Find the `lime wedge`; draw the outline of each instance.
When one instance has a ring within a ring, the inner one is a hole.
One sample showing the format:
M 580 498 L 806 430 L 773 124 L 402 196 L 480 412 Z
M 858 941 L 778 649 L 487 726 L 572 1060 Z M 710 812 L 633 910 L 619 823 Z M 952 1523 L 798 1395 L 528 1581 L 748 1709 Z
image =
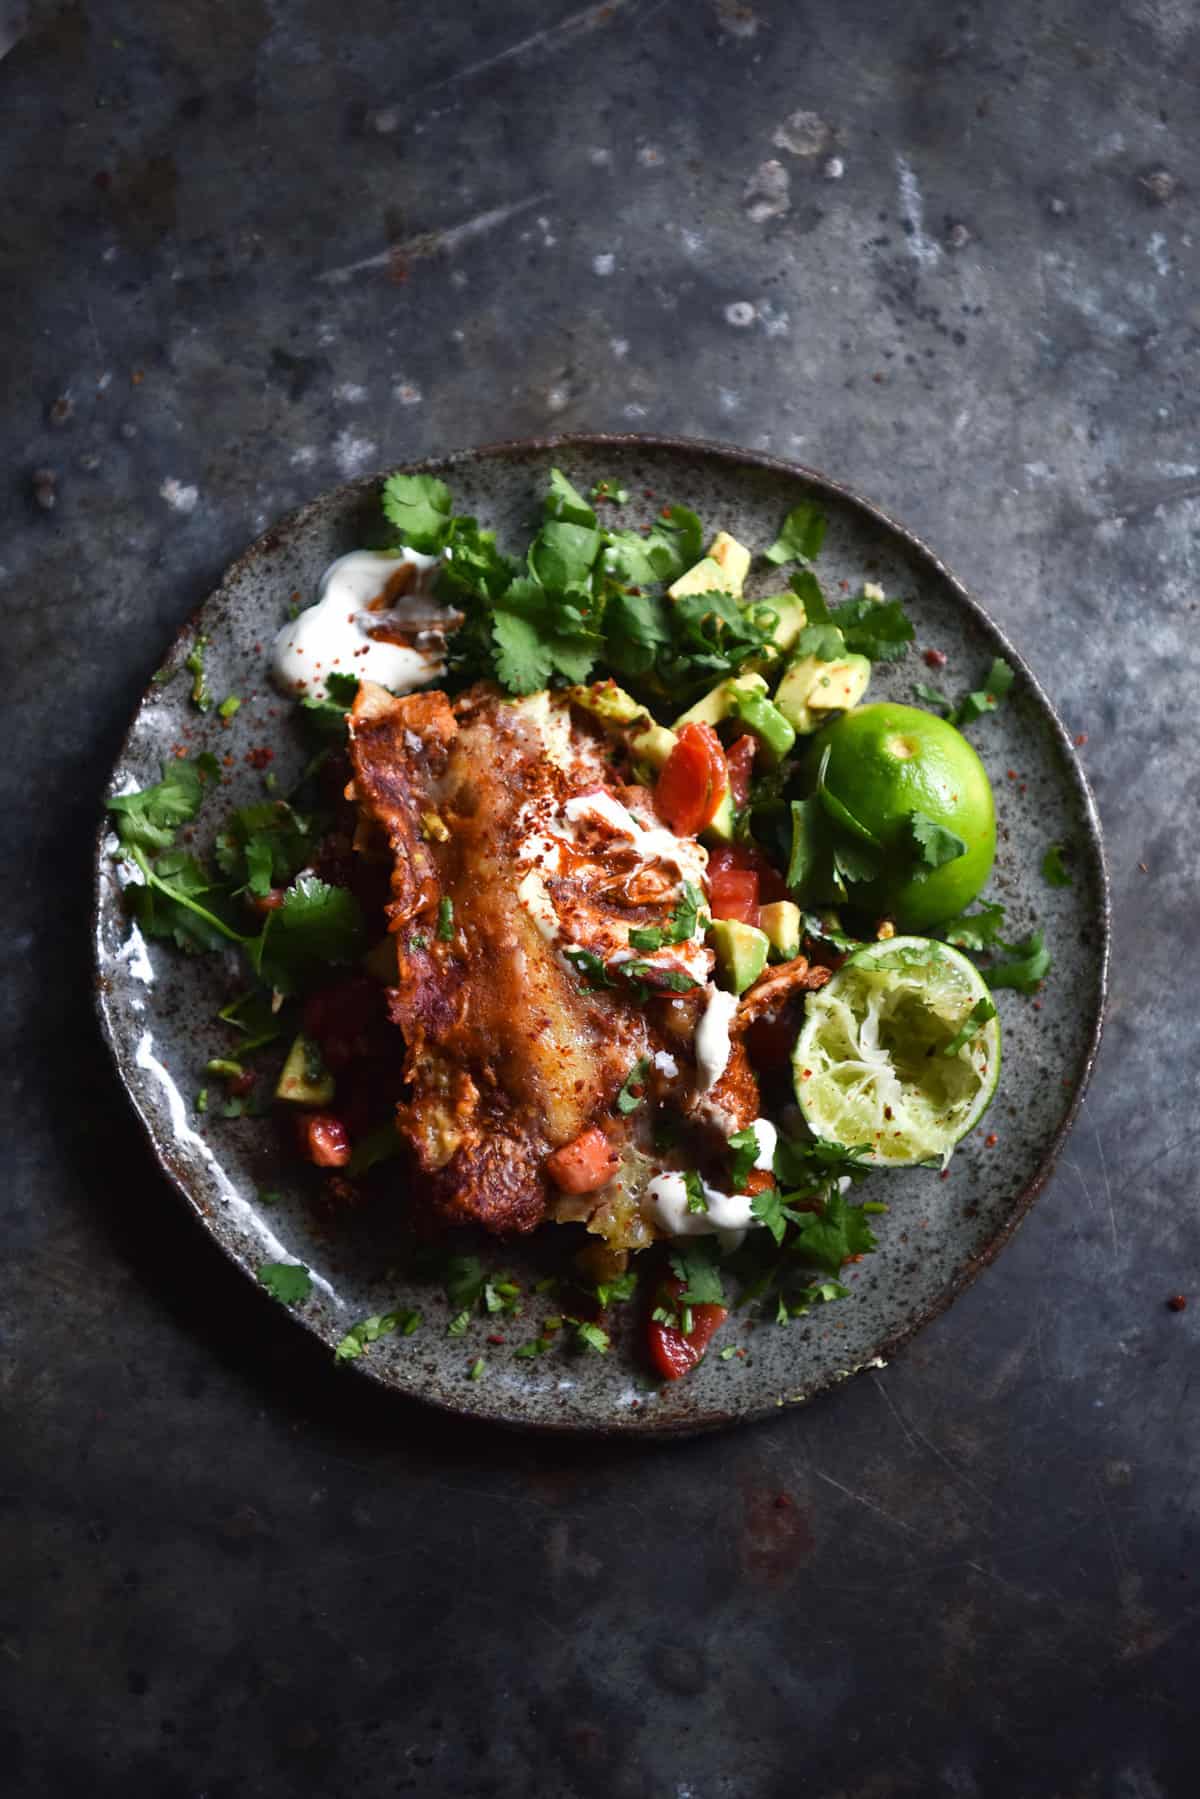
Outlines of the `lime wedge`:
M 795 1090 L 807 1124 L 817 1137 L 866 1151 L 865 1159 L 882 1166 L 901 1167 L 936 1161 L 946 1164 L 955 1145 L 976 1124 L 994 1095 L 1001 1061 L 1000 1030 L 989 991 L 977 969 L 961 953 L 939 942 L 909 935 L 871 944 L 852 954 L 824 987 L 808 996 L 806 1020 L 793 1054 Z

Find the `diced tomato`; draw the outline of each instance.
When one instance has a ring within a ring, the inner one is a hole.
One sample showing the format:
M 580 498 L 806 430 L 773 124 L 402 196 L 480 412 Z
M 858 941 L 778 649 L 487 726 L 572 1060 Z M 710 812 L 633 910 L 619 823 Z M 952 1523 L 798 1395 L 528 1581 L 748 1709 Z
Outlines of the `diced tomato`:
M 308 1160 L 320 1167 L 334 1168 L 343 1166 L 350 1160 L 351 1148 L 349 1137 L 343 1122 L 331 1114 L 311 1113 L 303 1116 L 298 1122 L 302 1152 Z
M 715 871 L 729 868 L 754 872 L 758 875 L 760 900 L 765 903 L 789 897 L 786 884 L 767 856 L 758 846 L 750 844 L 717 845 L 709 854 L 708 873 L 710 884 Z
M 741 810 L 749 800 L 750 785 L 758 740 L 747 731 L 726 749 L 726 757 L 731 793 L 735 807 Z
M 382 998 L 380 986 L 365 975 L 353 974 L 314 992 L 305 1003 L 303 1014 L 304 1032 L 317 1041 L 328 1066 L 335 1070 L 368 1053 L 370 1027 L 381 1015 Z
M 710 867 L 708 881 L 713 917 L 757 925 L 759 916 L 759 875 L 754 871 L 728 867 L 713 871 Z
M 715 817 L 728 786 L 728 774 L 724 752 L 715 732 L 709 725 L 693 723 L 684 726 L 659 775 L 654 796 L 657 813 L 678 836 L 697 835 Z
M 249 896 L 250 909 L 261 915 L 265 915 L 280 908 L 283 904 L 285 895 L 282 888 L 272 888 L 264 895 Z
M 754 1196 L 776 1185 L 775 1178 L 771 1171 L 766 1169 L 755 1168 L 750 1170 L 743 1180 L 739 1190 L 742 1194 Z
M 599 1127 L 591 1127 L 571 1142 L 554 1151 L 546 1160 L 546 1172 L 562 1191 L 573 1194 L 589 1193 L 608 1184 L 619 1166 L 619 1158 L 605 1134 Z
M 681 1330 L 650 1317 L 648 1325 L 648 1345 L 651 1359 L 658 1373 L 668 1380 L 677 1379 L 700 1361 L 712 1337 L 728 1315 L 725 1307 L 713 1304 L 698 1304 L 690 1307 L 692 1328 L 686 1336 Z M 655 1299 L 655 1308 L 672 1309 L 685 1289 L 683 1282 L 673 1277 L 660 1282 Z

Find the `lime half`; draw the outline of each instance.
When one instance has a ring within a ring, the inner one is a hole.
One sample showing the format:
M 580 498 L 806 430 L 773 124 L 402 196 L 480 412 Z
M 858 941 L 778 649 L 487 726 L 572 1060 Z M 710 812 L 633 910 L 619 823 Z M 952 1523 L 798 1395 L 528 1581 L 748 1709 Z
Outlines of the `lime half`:
M 899 1167 L 949 1159 L 952 1149 L 982 1116 L 997 1086 L 1001 1056 L 999 1027 L 989 991 L 977 969 L 961 953 L 939 942 L 907 935 L 869 945 L 851 955 L 825 986 L 808 996 L 806 1020 L 793 1054 L 795 1090 L 807 1124 L 817 1137 L 866 1151 L 866 1159 L 883 1166 Z

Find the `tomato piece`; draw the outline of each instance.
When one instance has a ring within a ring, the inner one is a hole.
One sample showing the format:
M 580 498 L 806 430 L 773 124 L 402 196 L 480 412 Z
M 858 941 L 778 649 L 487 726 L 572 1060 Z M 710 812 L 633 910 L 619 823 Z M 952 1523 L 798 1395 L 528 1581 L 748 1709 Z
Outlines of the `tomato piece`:
M 306 1034 L 317 1041 L 328 1066 L 335 1070 L 368 1053 L 370 1027 L 381 1017 L 382 993 L 378 984 L 365 975 L 353 974 L 320 989 L 306 1000 L 303 1012 L 303 1027 Z
M 731 792 L 734 804 L 739 810 L 745 806 L 749 798 L 751 780 L 758 740 L 747 731 L 725 751 Z
M 685 1335 L 681 1330 L 650 1317 L 648 1327 L 648 1345 L 651 1358 L 657 1372 L 667 1380 L 677 1379 L 700 1361 L 712 1337 L 728 1315 L 726 1307 L 713 1304 L 700 1304 L 691 1306 L 692 1330 Z M 673 1277 L 660 1283 L 655 1298 L 655 1307 L 672 1308 L 685 1289 L 682 1281 Z
M 602 1129 L 592 1126 L 575 1139 L 552 1153 L 546 1160 L 546 1172 L 562 1191 L 573 1194 L 589 1193 L 601 1188 L 611 1180 L 619 1165 L 619 1158 Z
M 755 871 L 732 868 L 719 869 L 714 873 L 710 866 L 708 880 L 712 913 L 715 918 L 733 920 L 757 926 L 759 914 L 759 875 Z
M 742 1194 L 754 1196 L 776 1185 L 774 1174 L 770 1170 L 766 1169 L 755 1168 L 750 1170 L 744 1179 L 739 1190 Z
M 659 775 L 654 794 L 656 811 L 667 825 L 679 836 L 696 835 L 714 819 L 728 786 L 728 772 L 724 752 L 715 731 L 706 724 L 690 723 L 683 728 Z
M 298 1121 L 302 1152 L 306 1158 L 317 1166 L 331 1168 L 344 1166 L 351 1158 L 351 1145 L 345 1126 L 340 1119 L 331 1114 L 308 1113 Z
M 710 882 L 715 871 L 729 868 L 755 872 L 759 879 L 760 898 L 763 903 L 788 898 L 787 884 L 766 855 L 757 845 L 747 844 L 719 845 L 709 852 L 708 874 Z

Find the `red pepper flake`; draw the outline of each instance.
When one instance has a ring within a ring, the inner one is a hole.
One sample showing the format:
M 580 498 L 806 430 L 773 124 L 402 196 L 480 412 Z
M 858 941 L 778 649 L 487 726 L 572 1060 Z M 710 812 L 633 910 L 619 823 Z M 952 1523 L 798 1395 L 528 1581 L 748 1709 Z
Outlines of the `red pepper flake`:
M 664 505 L 660 510 L 660 516 L 664 518 L 669 519 L 671 516 L 672 509 L 670 505 Z
M 736 1352 L 737 1359 L 746 1360 L 747 1350 L 743 1347 L 739 1347 Z
M 948 1180 L 950 1177 L 950 1169 L 945 1169 L 941 1171 L 939 1178 L 942 1180 Z
M 1027 791 L 1027 783 L 1021 782 L 1018 787 L 1018 793 L 1023 796 Z
M 840 589 L 845 592 L 849 590 L 849 582 L 843 578 L 838 584 Z
M 222 759 L 222 763 L 226 768 L 230 768 L 234 766 L 234 758 L 231 753 L 227 753 Z
M 131 383 L 135 386 L 141 385 L 145 378 L 145 371 L 141 369 L 134 369 L 131 374 Z
M 1088 734 L 1084 732 L 1076 735 L 1074 739 L 1075 745 L 1081 747 L 1088 743 Z
M 1006 776 L 1008 780 L 1013 781 L 1017 779 L 1016 771 L 1011 768 L 1006 770 Z
M 248 765 L 258 770 L 264 769 L 273 760 L 274 752 L 271 747 L 263 745 L 252 749 L 246 753 L 245 760 Z
M 985 1146 L 990 1147 L 994 1147 L 998 1142 L 998 1135 L 994 1132 L 988 1134 L 985 1140 Z
M 1177 1313 L 1184 1311 L 1187 1306 L 1187 1299 L 1185 1295 L 1177 1294 L 1169 1298 L 1167 1302 L 1168 1309 Z
M 1033 1009 L 1039 1012 L 1042 1008 L 1042 1002 L 1038 999 L 1033 1000 Z
M 812 1070 L 807 1068 L 802 1070 L 802 1078 L 806 1080 L 812 1077 Z
M 793 1506 L 793 1502 L 789 1494 L 785 1491 L 780 1491 L 775 1498 L 774 1504 L 776 1509 L 783 1510 L 789 1509 Z
M 488 1334 L 487 1341 L 490 1345 L 505 1345 L 506 1339 L 504 1335 L 498 1333 Z
M 927 666 L 934 669 L 944 668 L 947 664 L 948 658 L 946 653 L 934 648 L 925 650 L 923 658 Z
M 644 496 L 647 500 L 656 498 L 655 490 L 648 487 L 643 489 Z
M 245 1097 L 252 1091 L 256 1080 L 256 1073 L 252 1070 L 245 1070 L 239 1075 L 229 1080 L 229 1090 L 232 1096 Z

